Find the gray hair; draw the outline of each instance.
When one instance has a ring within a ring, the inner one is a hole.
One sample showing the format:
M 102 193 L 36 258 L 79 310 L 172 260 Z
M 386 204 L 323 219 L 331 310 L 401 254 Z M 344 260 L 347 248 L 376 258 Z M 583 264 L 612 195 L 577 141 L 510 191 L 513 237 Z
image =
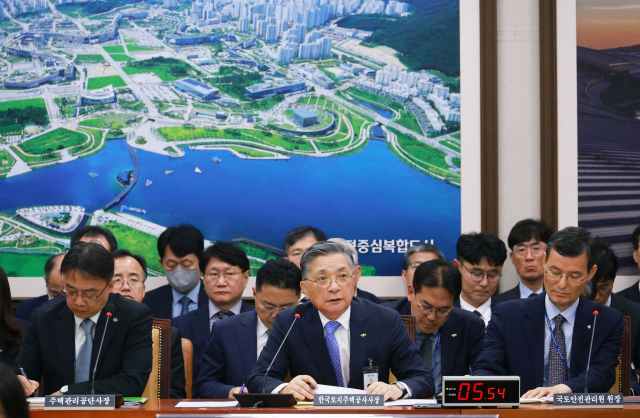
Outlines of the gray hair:
M 340 244 L 344 246 L 351 254 L 355 265 L 358 265 L 358 254 L 356 248 L 348 241 L 342 238 L 331 238 L 327 241 L 335 242 Z
M 303 279 L 304 280 L 309 272 L 312 262 L 317 258 L 321 256 L 326 256 L 336 254 L 344 254 L 347 258 L 349 265 L 352 270 L 354 269 L 354 262 L 353 257 L 349 250 L 340 243 L 328 241 L 320 242 L 314 244 L 306 250 L 301 259 L 300 267 Z
M 422 244 L 418 244 L 413 246 L 408 249 L 403 258 L 403 269 L 406 270 L 409 268 L 410 261 L 412 254 L 419 252 L 431 252 L 435 254 L 438 258 L 447 261 L 442 251 L 438 247 L 433 244 L 424 243 Z
M 563 229 L 553 234 L 547 244 L 546 254 L 548 260 L 551 250 L 555 250 L 560 255 L 564 257 L 575 258 L 586 253 L 587 261 L 587 270 L 591 269 L 595 263 L 596 257 L 595 248 L 595 241 L 590 232 L 583 228 L 570 226 Z

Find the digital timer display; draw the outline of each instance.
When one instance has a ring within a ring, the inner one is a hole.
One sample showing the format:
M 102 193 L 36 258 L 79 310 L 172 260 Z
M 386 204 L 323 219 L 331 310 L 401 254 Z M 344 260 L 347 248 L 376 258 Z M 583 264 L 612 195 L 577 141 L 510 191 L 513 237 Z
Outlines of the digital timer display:
M 519 405 L 520 395 L 520 384 L 519 377 L 483 377 L 459 376 L 457 377 L 443 377 L 443 406 L 515 406 Z

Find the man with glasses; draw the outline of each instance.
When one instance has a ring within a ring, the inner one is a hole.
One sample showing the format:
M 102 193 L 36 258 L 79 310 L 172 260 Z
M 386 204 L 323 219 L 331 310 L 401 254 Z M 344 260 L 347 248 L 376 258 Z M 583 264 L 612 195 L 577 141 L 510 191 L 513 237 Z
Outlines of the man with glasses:
M 546 244 L 553 233 L 550 227 L 542 220 L 528 219 L 517 222 L 510 232 L 508 239 L 508 245 L 511 251 L 510 258 L 520 278 L 519 284 L 513 288 L 494 297 L 493 298 L 496 304 L 508 300 L 533 297 L 544 292 L 543 282 L 544 276 L 544 271 L 542 259 L 546 248 Z
M 416 343 L 426 368 L 432 375 L 435 385 L 435 393 L 442 392 L 442 376 L 459 376 L 468 375 L 481 350 L 485 334 L 485 326 L 482 320 L 469 312 L 454 307 L 453 305 L 461 290 L 461 275 L 458 269 L 444 260 L 436 259 L 421 264 L 416 270 L 413 281 L 409 286 L 408 298 L 411 304 L 411 314 L 416 318 Z
M 197 397 L 209 399 L 234 399 L 233 394 L 239 393 L 242 385 L 248 383 L 253 367 L 266 343 L 277 314 L 288 308 L 296 306 L 299 300 L 301 275 L 299 268 L 291 262 L 283 258 L 269 260 L 259 269 L 253 291 L 255 302 L 255 311 L 247 312 L 215 323 L 212 328 L 210 338 L 205 350 L 199 379 L 196 385 Z
M 144 305 L 131 301 L 111 292 L 115 284 L 112 280 L 114 273 L 114 262 L 110 252 L 97 243 L 80 242 L 69 250 L 62 261 L 60 269 L 63 279 L 63 290 L 66 298 L 36 309 L 32 316 L 26 336 L 14 365 L 16 369 L 23 368 L 25 374 L 31 379 L 44 379 L 44 394 L 65 395 L 91 394 L 93 387 L 96 394 L 119 394 L 136 397 L 142 394 L 147 384 L 152 366 L 152 312 Z M 26 396 L 31 395 L 39 384 L 19 374 Z M 113 304 L 110 319 L 106 314 L 107 303 Z M 104 342 L 101 351 L 100 346 L 105 326 Z M 94 385 L 90 382 L 96 368 Z
M 262 392 L 265 373 L 273 359 L 273 364 L 266 379 L 265 390 L 272 393 L 291 393 L 298 399 L 312 399 L 318 384 L 364 389 L 367 393 L 384 394 L 384 398 L 393 400 L 408 397 L 418 398 L 431 397 L 434 393 L 433 377 L 427 373 L 418 351 L 405 329 L 398 313 L 363 299 L 354 298 L 354 262 L 348 250 L 340 244 L 332 242 L 323 242 L 312 245 L 304 254 L 301 261 L 302 284 L 301 289 L 309 299 L 305 304 L 309 311 L 292 328 L 278 355 L 275 355 L 294 319 L 294 310 L 287 310 L 277 316 L 268 340 L 253 370 L 249 383 L 249 392 Z M 368 366 L 377 367 L 376 382 L 370 385 L 364 374 Z M 399 381 L 388 385 L 390 368 Z M 289 383 L 283 382 L 288 372 L 293 378 Z
M 401 275 L 403 281 L 408 288 L 412 285 L 415 272 L 419 265 L 427 261 L 437 259 L 445 260 L 445 256 L 439 248 L 432 244 L 425 243 L 413 246 L 408 249 L 403 258 L 403 269 Z M 402 315 L 412 315 L 411 310 L 411 304 L 408 298 L 403 298 L 397 301 L 389 302 L 382 304 L 384 306 L 397 311 Z
M 587 283 L 597 270 L 593 239 L 587 230 L 576 227 L 568 227 L 553 234 L 549 240 L 543 260 L 545 269 L 544 285 L 547 295 L 532 298 L 512 300 L 498 304 L 487 329 L 483 348 L 473 369 L 474 375 L 489 376 L 519 375 L 522 396 L 539 398 L 559 393 L 582 393 L 585 388 L 585 372 L 589 358 L 591 336 L 594 331 L 588 386 L 589 393 L 607 392 L 616 380 L 615 371 L 622 342 L 623 327 L 622 314 L 604 305 L 597 319 L 597 328 L 593 331 L 594 303 L 582 295 Z
M 145 283 L 147 276 L 147 264 L 145 259 L 140 255 L 130 253 L 128 250 L 118 249 L 111 254 L 114 260 L 114 272 L 112 293 L 119 293 L 125 298 L 141 303 L 145 295 L 146 290 Z M 170 396 L 173 399 L 184 399 L 186 395 L 185 387 L 186 383 L 180 330 L 172 325 L 171 330 L 171 363 Z
M 200 366 L 202 362 L 203 353 L 209 339 L 211 329 L 215 322 L 245 312 L 255 310 L 252 306 L 241 300 L 242 295 L 248 283 L 250 264 L 246 254 L 237 244 L 218 241 L 212 246 L 205 250 L 199 261 L 199 267 L 203 274 L 204 289 L 209 299 L 208 304 L 203 304 L 193 311 L 174 319 L 173 324 L 181 331 L 183 338 L 189 339 L 193 344 L 193 383 L 198 381 Z M 196 384 L 193 389 L 194 397 L 196 393 Z
M 327 241 L 327 236 L 322 230 L 309 226 L 300 226 L 290 231 L 286 236 L 284 242 L 284 250 L 286 254 L 286 258 L 300 268 L 300 263 L 303 253 L 312 245 L 318 242 Z
M 358 283 L 361 277 L 362 268 L 358 263 L 358 253 L 355 247 L 348 241 L 342 238 L 331 238 L 327 241 L 335 242 L 340 244 L 344 246 L 351 254 L 354 261 L 355 266 L 354 270 L 355 282 L 354 296 L 360 298 L 365 299 L 377 304 L 382 304 L 386 303 L 386 301 L 377 297 L 377 296 L 371 293 L 358 288 Z
M 459 269 L 462 276 L 462 291 L 454 306 L 469 311 L 483 319 L 485 325 L 489 323 L 495 303 L 491 296 L 497 291 L 502 273 L 502 268 L 507 256 L 506 247 L 500 239 L 491 234 L 483 232 L 479 233 L 461 234 L 456 245 L 457 259 L 452 262 Z

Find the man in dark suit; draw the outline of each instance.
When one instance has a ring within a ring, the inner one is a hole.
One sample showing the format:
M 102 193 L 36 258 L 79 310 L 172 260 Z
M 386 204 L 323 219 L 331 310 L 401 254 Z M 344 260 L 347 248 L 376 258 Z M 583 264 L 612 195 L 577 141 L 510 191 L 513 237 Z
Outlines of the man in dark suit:
M 300 226 L 290 231 L 286 236 L 284 242 L 284 249 L 287 259 L 300 267 L 300 262 L 303 254 L 312 244 L 319 242 L 327 241 L 327 236 L 322 230 L 309 226 Z
M 629 287 L 617 293 L 618 295 L 635 303 L 640 303 L 640 280 Z M 634 250 L 633 253 L 633 259 L 636 264 L 640 267 L 640 253 L 639 249 L 640 233 L 640 226 L 637 226 L 632 235 L 632 241 Z
M 199 398 L 213 399 L 234 398 L 233 393 L 239 393 L 240 387 L 248 382 L 257 359 L 266 343 L 276 315 L 280 311 L 297 305 L 300 295 L 301 274 L 299 268 L 288 260 L 282 258 L 269 260 L 261 267 L 256 276 L 256 285 L 253 289 L 255 304 L 255 311 L 243 313 L 215 323 L 212 328 L 210 339 L 206 347 L 196 391 Z
M 252 306 L 241 300 L 242 295 L 249 279 L 250 262 L 245 252 L 237 244 L 219 241 L 202 253 L 199 263 L 199 269 L 204 272 L 203 279 L 204 287 L 209 302 L 200 306 L 194 311 L 174 319 L 173 324 L 180 329 L 183 338 L 189 339 L 193 344 L 193 382 L 198 382 L 199 372 L 204 350 L 207 344 L 213 324 L 218 321 L 242 313 L 255 310 Z M 194 398 L 196 393 L 196 384 L 193 388 Z
M 519 284 L 513 288 L 491 298 L 497 303 L 503 302 L 509 300 L 531 297 L 536 294 L 540 294 L 544 292 L 543 281 L 544 277 L 543 260 L 542 262 L 543 255 L 547 242 L 553 233 L 550 227 L 542 220 L 528 219 L 517 222 L 510 232 L 508 239 L 508 245 L 511 251 L 510 258 L 520 279 Z
M 63 278 L 60 272 L 60 264 L 65 254 L 58 254 L 49 258 L 45 264 L 45 273 L 44 278 L 47 290 L 47 294 L 39 297 L 21 301 L 15 314 L 15 318 L 27 321 L 29 320 L 33 311 L 49 300 L 62 295 L 61 291 Z
M 434 392 L 433 378 L 427 373 L 418 351 L 404 328 L 398 313 L 365 300 L 353 297 L 354 289 L 354 262 L 348 250 L 338 243 L 322 242 L 313 245 L 304 254 L 301 261 L 302 284 L 301 289 L 309 299 L 305 304 L 309 310 L 292 329 L 278 356 L 275 355 L 294 319 L 294 309 L 288 310 L 277 316 L 268 340 L 253 370 L 249 383 L 249 392 L 261 392 L 263 388 L 263 377 L 271 361 L 276 358 L 266 380 L 265 390 L 274 393 L 291 393 L 298 399 L 312 399 L 315 385 L 320 384 L 365 389 L 367 393 L 385 394 L 385 399 L 397 399 L 405 397 L 431 397 Z M 378 382 L 365 387 L 363 368 L 371 363 L 379 368 Z M 388 385 L 390 368 L 399 381 Z M 294 377 L 288 384 L 283 381 L 288 372 Z
M 200 279 L 199 259 L 204 250 L 204 239 L 202 233 L 192 225 L 182 224 L 176 227 L 170 227 L 163 232 L 158 239 L 157 248 L 160 258 L 160 262 L 166 274 L 169 284 L 160 287 L 146 293 L 143 303 L 150 307 L 155 318 L 172 319 L 195 310 L 200 307 L 206 307 L 208 303 L 208 298 L 205 292 L 203 284 Z
M 381 304 L 386 303 L 386 301 L 377 297 L 373 294 L 369 292 L 359 289 L 357 286 L 362 274 L 362 269 L 358 262 L 358 253 L 354 246 L 348 241 L 344 239 L 340 238 L 331 238 L 327 241 L 336 242 L 342 245 L 349 250 L 353 258 L 355 265 L 354 273 L 355 277 L 355 292 L 354 296 L 360 298 L 365 299 L 377 304 Z
M 111 231 L 105 228 L 95 225 L 87 225 L 76 230 L 72 235 L 70 241 L 71 248 L 80 242 L 93 242 L 101 245 L 110 252 L 114 252 L 118 247 L 117 240 Z
M 114 260 L 114 275 L 113 280 L 115 283 L 111 293 L 118 293 L 127 299 L 142 303 L 146 291 L 145 287 L 145 283 L 147 276 L 147 267 L 146 260 L 140 255 L 130 253 L 128 250 L 118 249 L 112 253 Z M 171 330 L 171 363 L 170 386 L 170 397 L 173 399 L 182 399 L 186 398 L 186 391 L 185 389 L 186 381 L 182 348 L 181 333 L 179 329 L 172 325 Z
M 437 259 L 445 260 L 445 256 L 439 248 L 432 244 L 425 243 L 416 245 L 409 248 L 403 257 L 403 269 L 401 273 L 402 280 L 408 288 L 412 285 L 415 272 L 419 265 L 427 261 Z M 399 300 L 391 302 L 386 302 L 382 305 L 397 311 L 402 315 L 412 315 L 411 310 L 411 303 L 406 297 Z
M 152 366 L 151 311 L 145 306 L 111 293 L 113 286 L 114 261 L 109 252 L 99 244 L 80 242 L 69 250 L 62 261 L 63 289 L 66 299 L 39 308 L 33 313 L 25 339 L 14 364 L 15 369 L 22 365 L 27 376 L 33 379 L 44 378 L 44 394 L 90 394 L 92 389 L 91 378 L 96 364 L 94 387 L 97 394 L 121 394 L 125 396 L 140 396 L 147 385 Z M 32 394 L 39 384 L 18 375 L 27 395 Z M 103 347 L 99 349 L 105 328 Z M 108 319 L 106 312 L 111 311 L 112 318 Z
M 513 300 L 498 304 L 487 329 L 483 348 L 473 369 L 475 375 L 520 375 L 520 387 L 524 397 L 535 397 L 550 396 L 556 393 L 582 393 L 584 389 L 593 321 L 593 302 L 582 295 L 587 283 L 596 272 L 594 242 L 589 232 L 581 228 L 568 227 L 553 234 L 548 243 L 544 259 L 545 269 L 544 285 L 547 293 L 532 298 Z M 588 389 L 592 392 L 607 392 L 615 382 L 615 367 L 618 363 L 623 331 L 622 315 L 609 307 L 604 306 L 598 318 L 594 337 L 589 376 Z

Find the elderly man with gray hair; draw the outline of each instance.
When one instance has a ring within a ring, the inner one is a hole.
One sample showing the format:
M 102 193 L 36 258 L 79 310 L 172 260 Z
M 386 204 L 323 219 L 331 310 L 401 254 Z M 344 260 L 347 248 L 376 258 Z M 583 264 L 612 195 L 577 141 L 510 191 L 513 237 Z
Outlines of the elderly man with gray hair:
M 352 255 L 343 245 L 333 242 L 321 242 L 313 245 L 304 253 L 301 261 L 302 281 L 301 288 L 309 299 L 306 303 L 307 312 L 291 330 L 277 357 L 275 355 L 294 319 L 294 309 L 288 309 L 277 316 L 268 340 L 253 370 L 249 383 L 249 392 L 261 392 L 263 388 L 263 377 L 273 359 L 273 364 L 266 378 L 265 390 L 272 393 L 292 393 L 298 400 L 312 399 L 318 384 L 364 389 L 367 393 L 384 394 L 385 399 L 418 398 L 431 397 L 434 393 L 434 381 L 427 371 L 416 347 L 411 340 L 398 313 L 362 299 L 354 298 L 354 261 Z M 364 369 L 371 365 L 378 368 L 373 384 L 369 385 L 369 374 L 365 383 Z M 389 370 L 397 377 L 398 381 L 389 385 Z M 288 384 L 284 380 L 288 371 L 293 378 Z
M 357 288 L 358 284 L 361 277 L 361 267 L 358 263 L 358 254 L 356 248 L 348 241 L 342 238 L 331 238 L 327 241 L 339 243 L 344 246 L 351 254 L 353 258 L 355 266 L 354 271 L 355 280 L 354 281 L 355 292 L 354 296 L 360 298 L 365 299 L 377 304 L 382 304 L 386 302 L 386 301 L 369 292 Z

